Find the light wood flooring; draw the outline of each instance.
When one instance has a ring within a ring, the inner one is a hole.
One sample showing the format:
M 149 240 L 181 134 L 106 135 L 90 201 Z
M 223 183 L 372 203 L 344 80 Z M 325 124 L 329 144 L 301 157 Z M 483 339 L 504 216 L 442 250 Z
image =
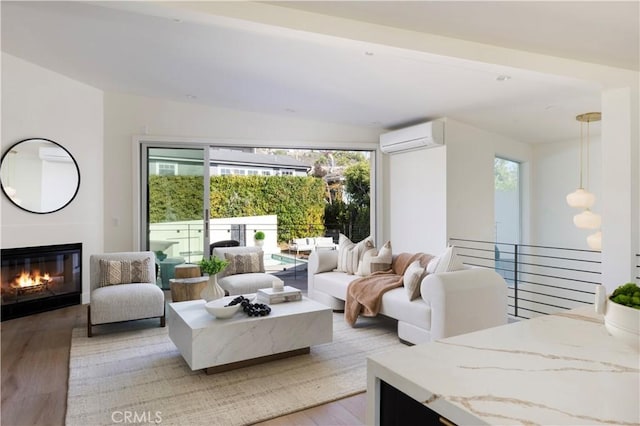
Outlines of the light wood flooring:
M 68 368 L 72 329 L 76 327 L 86 328 L 86 306 L 78 305 L 0 323 L 1 351 L 1 414 L 0 423 L 5 426 L 64 425 L 68 382 Z M 363 393 L 352 397 L 340 400 L 267 421 L 259 424 L 267 426 L 309 425 L 361 425 L 365 424 L 366 397 Z

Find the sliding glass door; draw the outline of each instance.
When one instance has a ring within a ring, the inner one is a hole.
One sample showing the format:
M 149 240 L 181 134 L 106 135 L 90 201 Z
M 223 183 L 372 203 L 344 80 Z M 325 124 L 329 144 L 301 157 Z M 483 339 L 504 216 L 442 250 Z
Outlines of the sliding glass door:
M 162 286 L 167 288 L 169 284 L 168 279 L 172 278 L 175 265 L 183 263 L 195 263 L 208 254 L 209 238 L 208 230 L 209 214 L 208 200 L 209 196 L 209 168 L 204 166 L 208 163 L 208 149 L 195 147 L 191 148 L 166 148 L 143 143 L 142 148 L 143 182 L 141 206 L 143 222 L 142 229 L 144 233 L 143 240 L 147 249 L 155 252 Z
M 293 249 L 294 240 L 303 239 L 307 242 L 330 238 L 337 244 L 339 232 L 356 242 L 372 234 L 372 193 L 374 158 L 372 151 L 357 151 L 267 148 L 243 146 L 232 147 L 158 142 L 140 142 L 140 239 L 142 247 L 155 252 L 162 288 L 168 288 L 176 266 L 183 263 L 195 263 L 210 255 L 212 246 L 221 247 L 229 245 L 260 246 L 264 254 L 265 268 L 268 272 L 284 271 L 306 261 L 310 251 L 302 253 Z M 260 241 L 254 237 L 259 233 L 266 237 Z M 315 243 L 308 243 L 315 249 Z

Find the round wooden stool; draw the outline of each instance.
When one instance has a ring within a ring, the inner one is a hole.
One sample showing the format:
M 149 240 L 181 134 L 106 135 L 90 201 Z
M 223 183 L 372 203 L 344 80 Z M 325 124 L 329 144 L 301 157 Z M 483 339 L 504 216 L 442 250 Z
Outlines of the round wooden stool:
M 200 271 L 200 266 L 193 264 L 185 264 L 187 263 L 175 266 L 174 275 L 175 278 L 190 278 L 201 277 L 202 275 Z
M 170 279 L 170 283 L 171 297 L 173 302 L 178 302 L 192 300 L 197 300 L 201 299 L 200 294 L 203 289 L 208 285 L 208 277 L 198 276 L 200 277 L 180 278 L 176 278 Z

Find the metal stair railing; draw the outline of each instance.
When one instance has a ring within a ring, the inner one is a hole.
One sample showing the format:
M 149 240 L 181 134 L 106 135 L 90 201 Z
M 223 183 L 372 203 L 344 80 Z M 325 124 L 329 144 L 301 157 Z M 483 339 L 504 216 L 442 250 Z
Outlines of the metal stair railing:
M 541 315 L 550 314 L 594 303 L 596 285 L 601 285 L 601 255 L 599 251 L 535 245 L 506 243 L 456 238 L 450 238 L 450 244 L 458 248 L 458 254 L 466 265 L 490 268 L 499 273 L 508 282 L 509 314 L 514 317 L 526 319 Z

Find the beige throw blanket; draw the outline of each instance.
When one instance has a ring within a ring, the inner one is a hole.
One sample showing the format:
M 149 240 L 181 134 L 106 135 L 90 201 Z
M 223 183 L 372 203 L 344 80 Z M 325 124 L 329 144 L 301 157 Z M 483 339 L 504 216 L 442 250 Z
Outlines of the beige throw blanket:
M 379 271 L 365 277 L 359 278 L 351 282 L 348 287 L 344 316 L 347 323 L 353 326 L 360 314 L 367 317 L 372 317 L 377 315 L 380 309 L 381 300 L 384 293 L 398 287 L 403 286 L 403 275 L 407 267 L 415 260 L 420 260 L 422 264 L 427 261 L 430 256 L 423 253 L 409 254 L 411 253 L 400 253 L 393 262 L 392 269 L 385 271 Z

